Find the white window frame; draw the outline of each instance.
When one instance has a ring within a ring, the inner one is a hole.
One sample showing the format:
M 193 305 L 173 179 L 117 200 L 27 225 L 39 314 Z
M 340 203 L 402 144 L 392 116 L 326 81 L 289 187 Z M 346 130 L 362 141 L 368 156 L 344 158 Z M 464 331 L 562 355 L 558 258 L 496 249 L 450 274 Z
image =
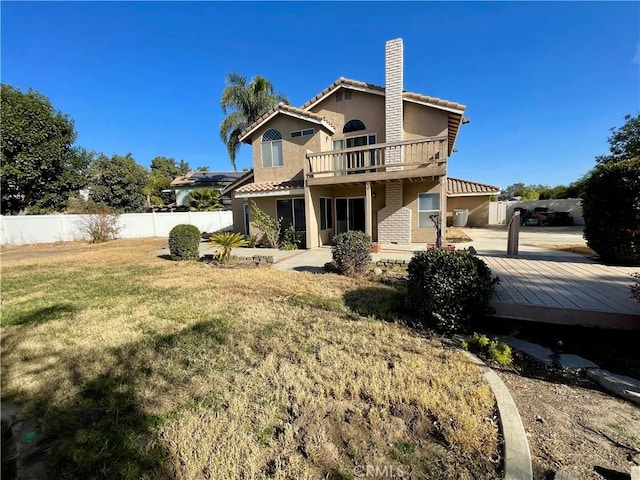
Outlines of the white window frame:
M 429 215 L 440 214 L 440 192 L 423 192 L 418 194 L 418 228 L 435 228 L 435 224 L 429 217 Z M 437 203 L 438 207 L 436 210 L 432 209 L 428 210 L 420 210 L 420 197 L 423 195 L 428 195 L 437 196 Z M 420 214 L 425 214 L 429 224 L 424 224 L 421 220 L 422 215 Z
M 280 133 L 277 129 L 268 129 L 277 131 L 281 138 L 277 140 L 261 141 L 261 147 L 262 167 L 267 168 L 282 167 L 284 163 L 284 155 L 283 148 L 282 137 Z M 274 144 L 280 144 L 280 158 L 279 156 L 280 163 L 273 164 L 274 156 Z M 270 164 L 266 164 L 265 159 L 265 150 L 267 148 L 269 149 L 271 161 Z
M 320 197 L 320 212 L 321 210 L 320 219 L 320 230 L 332 230 L 334 227 L 334 202 L 332 197 Z M 323 213 L 324 213 L 325 221 L 323 224 L 322 219 Z M 325 204 L 323 209 L 323 199 Z M 331 220 L 330 224 L 328 220 Z
M 304 129 L 295 131 L 291 131 L 290 134 L 291 138 L 298 138 L 307 136 L 311 136 L 315 134 L 315 130 L 314 128 L 310 128 L 308 129 Z

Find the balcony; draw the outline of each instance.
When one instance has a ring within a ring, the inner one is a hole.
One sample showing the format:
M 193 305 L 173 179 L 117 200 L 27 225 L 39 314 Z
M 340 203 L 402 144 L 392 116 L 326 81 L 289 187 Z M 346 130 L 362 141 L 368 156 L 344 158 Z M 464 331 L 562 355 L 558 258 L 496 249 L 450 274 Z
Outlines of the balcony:
M 358 147 L 307 154 L 306 173 L 307 185 L 324 185 L 340 183 L 354 183 L 366 181 L 379 181 L 410 178 L 441 176 L 446 174 L 446 168 L 448 140 L 446 136 L 440 136 L 404 141 L 370 145 Z

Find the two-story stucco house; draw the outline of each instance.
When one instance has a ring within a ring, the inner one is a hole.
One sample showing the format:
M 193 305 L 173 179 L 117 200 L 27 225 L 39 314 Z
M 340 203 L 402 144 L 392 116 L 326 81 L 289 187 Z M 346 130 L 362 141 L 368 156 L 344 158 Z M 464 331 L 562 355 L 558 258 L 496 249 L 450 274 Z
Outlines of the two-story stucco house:
M 239 140 L 253 146 L 253 172 L 234 184 L 234 226 L 237 231 L 256 233 L 248 215 L 250 203 L 254 201 L 260 209 L 305 233 L 307 249 L 330 244 L 333 235 L 350 230 L 360 230 L 370 234 L 375 242 L 403 244 L 433 242 L 437 234 L 430 216 L 440 213 L 444 231 L 447 208 L 447 164 L 463 121 L 464 105 L 454 102 L 403 91 L 403 46 L 401 38 L 387 42 L 385 53 L 385 88 L 342 77 L 299 108 L 281 104 L 265 114 L 243 132 Z M 487 186 L 486 195 L 497 193 L 496 188 Z

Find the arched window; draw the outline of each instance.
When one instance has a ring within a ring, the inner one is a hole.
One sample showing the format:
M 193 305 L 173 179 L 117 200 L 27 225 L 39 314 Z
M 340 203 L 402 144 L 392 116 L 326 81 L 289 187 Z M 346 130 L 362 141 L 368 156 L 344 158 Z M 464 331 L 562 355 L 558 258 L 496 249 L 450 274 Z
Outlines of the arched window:
M 361 121 L 357 119 L 353 119 L 346 123 L 343 129 L 343 133 L 347 133 L 364 130 L 366 129 L 365 124 Z
M 274 129 L 269 129 L 262 135 L 262 161 L 263 167 L 283 166 L 282 141 L 282 137 L 279 131 Z

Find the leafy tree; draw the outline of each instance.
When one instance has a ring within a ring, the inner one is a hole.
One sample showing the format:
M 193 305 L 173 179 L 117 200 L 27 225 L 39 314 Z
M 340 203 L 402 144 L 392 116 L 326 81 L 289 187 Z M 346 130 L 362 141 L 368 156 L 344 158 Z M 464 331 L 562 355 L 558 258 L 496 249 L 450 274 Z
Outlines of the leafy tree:
M 239 137 L 243 130 L 261 116 L 280 102 L 288 104 L 287 98 L 281 94 L 275 92 L 273 85 L 265 78 L 261 76 L 256 76 L 247 84 L 247 78 L 237 73 L 229 73 L 226 78 L 226 84 L 221 97 L 221 106 L 224 114 L 227 115 L 220 125 L 220 137 L 226 145 L 233 170 L 237 171 L 235 160 L 240 146 Z
M 219 210 L 223 207 L 220 201 L 220 192 L 212 188 L 202 188 L 198 189 L 192 190 L 189 193 L 190 200 L 189 205 L 191 211 L 214 211 Z
M 149 176 L 147 185 L 145 187 L 145 195 L 147 195 L 147 202 L 157 204 L 170 204 L 175 202 L 175 194 L 172 190 L 170 193 L 163 190 L 170 190 L 170 184 L 172 180 L 181 175 L 186 175 L 190 169 L 188 163 L 183 160 L 177 161 L 173 158 L 159 156 L 152 159 L 151 164 L 151 173 Z
M 73 145 L 77 136 L 73 122 L 68 115 L 54 109 L 47 97 L 31 89 L 24 93 L 9 85 L 1 84 L 1 145 L 0 162 L 1 214 L 18 213 L 27 209 L 30 213 L 40 212 L 61 211 L 66 204 L 68 197 L 84 187 L 86 169 L 92 158 L 92 153 Z
M 631 115 L 624 116 L 625 124 L 619 128 L 611 128 L 612 135 L 608 139 L 610 154 L 596 157 L 596 163 L 600 165 L 612 162 L 627 160 L 634 158 L 640 157 L 640 113 L 634 117 Z
M 106 205 L 118 211 L 125 212 L 137 212 L 142 211 L 145 201 L 145 195 L 143 191 L 147 182 L 148 171 L 137 163 L 130 152 L 124 156 L 114 155 L 110 158 L 101 153 L 89 167 L 89 199 L 95 202 Z
M 525 187 L 527 188 L 524 188 L 521 194 L 522 200 L 532 200 L 534 201 L 539 199 L 540 195 L 538 191 L 534 188 L 530 187 Z
M 640 264 L 640 152 L 638 148 L 638 128 L 640 124 L 637 117 L 625 116 L 626 123 L 619 129 L 613 129 L 614 133 L 609 139 L 610 155 L 596 157 L 597 165 L 583 182 L 584 190 L 582 203 L 585 226 L 584 233 L 588 246 L 598 253 L 604 261 L 617 263 Z

